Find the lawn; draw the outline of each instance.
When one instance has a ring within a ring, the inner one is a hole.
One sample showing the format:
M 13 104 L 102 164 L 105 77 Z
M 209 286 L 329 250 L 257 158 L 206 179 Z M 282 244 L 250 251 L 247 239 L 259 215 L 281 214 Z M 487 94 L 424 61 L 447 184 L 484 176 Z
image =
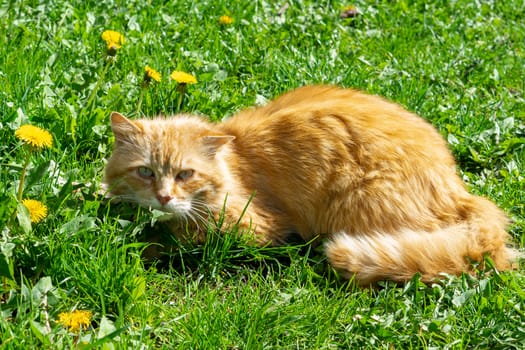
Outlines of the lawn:
M 392 99 L 433 123 L 448 141 L 471 192 L 489 197 L 508 213 L 512 220 L 510 230 L 517 247 L 525 247 L 525 6 L 522 0 L 496 1 L 258 1 L 147 1 L 33 1 L 11 0 L 0 3 L 0 279 L 0 346 L 6 349 L 54 348 L 149 349 L 305 349 L 386 348 L 521 349 L 525 347 L 525 271 L 481 273 L 477 276 L 444 277 L 442 284 L 423 285 L 416 276 L 404 285 L 385 283 L 374 289 L 361 289 L 339 278 L 326 262 L 320 249 L 299 243 L 279 248 L 249 248 L 223 228 L 223 235 L 211 231 L 205 246 L 183 246 L 166 259 L 146 263 L 141 257 L 144 236 L 151 233 L 156 214 L 133 206 L 109 203 L 101 193 L 101 177 L 114 140 L 109 127 L 109 112 L 118 111 L 132 117 L 185 112 L 204 114 L 216 121 L 249 106 L 262 104 L 281 93 L 306 84 L 328 83 L 357 88 Z M 14 134 L 24 123 L 40 127 L 52 136 L 52 141 L 30 146 Z M 185 93 L 170 74 L 175 71 L 190 73 L 198 82 L 185 85 Z M 101 35 L 106 30 L 118 31 L 125 39 L 107 46 Z M 31 217 L 22 200 L 38 200 L 41 217 Z M 144 79 L 146 65 L 161 73 L 160 81 Z

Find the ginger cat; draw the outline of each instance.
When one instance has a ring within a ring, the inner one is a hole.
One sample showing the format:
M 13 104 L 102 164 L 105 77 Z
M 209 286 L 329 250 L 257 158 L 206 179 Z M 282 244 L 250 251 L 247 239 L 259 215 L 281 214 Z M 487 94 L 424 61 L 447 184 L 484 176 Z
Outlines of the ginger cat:
M 194 234 L 191 238 L 203 242 L 210 213 L 216 220 L 225 203 L 225 218 L 235 223 L 247 208 L 238 225 L 259 245 L 283 243 L 294 232 L 307 241 L 319 236 L 325 240 L 325 251 L 330 263 L 346 277 L 366 285 L 385 279 L 401 282 L 408 280 L 418 271 L 424 282 L 431 282 L 444 273 L 472 272 L 471 262 L 483 263 L 484 255 L 489 256 L 499 270 L 511 269 L 519 253 L 508 246 L 507 217 L 489 200 L 468 193 L 456 170 L 456 165 L 445 141 L 432 125 L 421 118 L 384 99 L 353 90 L 327 86 L 308 86 L 288 93 L 263 107 L 246 110 L 216 125 L 198 116 L 181 115 L 170 118 L 131 120 L 114 111 L 111 116 L 111 126 L 115 136 L 114 152 L 107 165 L 104 181 L 114 196 L 168 213 L 173 233 L 184 241 L 187 232 Z

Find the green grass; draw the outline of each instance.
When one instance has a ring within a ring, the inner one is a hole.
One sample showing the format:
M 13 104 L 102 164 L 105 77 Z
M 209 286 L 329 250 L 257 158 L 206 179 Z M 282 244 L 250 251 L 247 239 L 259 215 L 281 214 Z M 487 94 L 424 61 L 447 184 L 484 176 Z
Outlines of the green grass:
M 206 245 L 182 247 L 166 261 L 146 265 L 141 259 L 141 236 L 151 231 L 151 215 L 141 209 L 107 203 L 98 193 L 105 160 L 110 154 L 112 138 L 108 124 L 111 110 L 135 116 L 145 64 L 162 72 L 163 80 L 146 89 L 140 112 L 146 115 L 175 113 L 178 107 L 176 85 L 167 78 L 171 71 L 180 70 L 195 74 L 199 83 L 188 86 L 182 110 L 207 115 L 216 120 L 300 86 L 315 83 L 333 83 L 386 96 L 431 121 L 449 141 L 470 191 L 490 197 L 512 217 L 511 232 L 518 246 L 525 246 L 525 105 L 524 94 L 525 40 L 524 1 L 354 1 L 291 1 L 282 15 L 276 14 L 285 2 L 259 1 L 180 1 L 161 5 L 153 1 L 62 1 L 45 2 L 12 0 L 0 4 L 0 277 L 0 347 L 8 349 L 47 348 L 190 348 L 229 349 L 436 348 L 472 349 L 523 348 L 525 344 L 525 279 L 522 268 L 515 272 L 446 278 L 441 285 L 424 286 L 415 278 L 401 287 L 386 282 L 377 289 L 360 289 L 336 277 L 319 250 L 303 245 L 269 249 L 246 247 L 230 235 L 219 236 L 211 232 Z M 54 143 L 50 149 L 32 152 L 23 197 L 38 199 L 50 210 L 45 221 L 28 227 L 27 212 L 15 217 L 17 190 L 27 149 L 13 134 L 24 123 L 35 124 L 53 133 Z M 100 76 L 105 63 L 105 46 L 100 36 L 105 29 L 118 30 L 127 39 L 105 76 Z M 92 311 L 92 323 L 80 333 L 70 332 L 57 322 L 60 313 L 77 309 Z M 355 5 L 361 12 L 356 18 L 339 18 L 345 5 Z M 218 18 L 225 14 L 235 19 L 232 25 L 219 25 Z

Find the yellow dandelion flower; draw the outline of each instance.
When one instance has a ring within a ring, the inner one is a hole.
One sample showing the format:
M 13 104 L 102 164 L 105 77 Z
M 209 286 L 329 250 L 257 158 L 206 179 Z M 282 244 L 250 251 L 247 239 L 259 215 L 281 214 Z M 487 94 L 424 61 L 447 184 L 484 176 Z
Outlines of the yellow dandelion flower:
M 125 40 L 123 36 L 118 32 L 111 30 L 107 30 L 102 33 L 101 38 L 106 42 L 108 50 L 113 48 L 114 49 L 118 49 L 124 44 Z
M 76 310 L 72 312 L 64 312 L 59 314 L 59 318 L 57 322 L 61 324 L 65 327 L 68 327 L 70 331 L 75 332 L 79 331 L 81 327 L 85 329 L 89 326 L 91 322 L 92 312 L 84 310 Z
M 353 5 L 349 5 L 349 6 L 344 7 L 340 15 L 340 16 L 342 19 L 349 18 L 353 18 L 359 15 L 359 11 L 357 7 Z
M 159 72 L 152 68 L 148 66 L 146 66 L 145 69 L 145 75 L 144 79 L 148 81 L 149 81 L 152 79 L 158 82 L 161 82 L 161 75 Z
M 196 78 L 192 75 L 185 72 L 179 71 L 174 71 L 170 74 L 170 78 L 174 80 L 180 84 L 192 84 L 197 83 L 197 82 Z
M 44 219 L 47 215 L 48 210 L 46 206 L 44 204 L 37 200 L 29 199 L 23 199 L 22 203 L 28 210 L 30 215 L 30 219 L 32 223 L 38 223 Z
M 15 136 L 24 142 L 34 147 L 41 148 L 46 148 L 52 146 L 53 140 L 52 135 L 47 131 L 38 127 L 31 125 L 23 125 L 15 131 Z
M 224 15 L 219 18 L 219 23 L 223 25 L 229 25 L 233 23 L 235 21 L 230 16 Z

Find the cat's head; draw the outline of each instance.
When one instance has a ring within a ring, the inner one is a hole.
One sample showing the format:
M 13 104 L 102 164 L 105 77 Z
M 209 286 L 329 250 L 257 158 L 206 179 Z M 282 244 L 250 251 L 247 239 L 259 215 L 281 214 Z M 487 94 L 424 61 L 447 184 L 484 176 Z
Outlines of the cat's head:
M 111 115 L 111 127 L 115 137 L 115 141 L 113 153 L 106 166 L 104 182 L 111 194 L 125 201 L 135 202 L 142 206 L 160 210 L 180 218 L 195 220 L 207 219 L 208 209 L 225 199 L 219 198 L 228 176 L 224 164 L 224 156 L 228 150 L 226 144 L 235 138 L 217 132 L 212 124 L 199 117 L 187 115 L 182 115 L 170 118 L 163 118 L 131 120 L 114 111 Z

